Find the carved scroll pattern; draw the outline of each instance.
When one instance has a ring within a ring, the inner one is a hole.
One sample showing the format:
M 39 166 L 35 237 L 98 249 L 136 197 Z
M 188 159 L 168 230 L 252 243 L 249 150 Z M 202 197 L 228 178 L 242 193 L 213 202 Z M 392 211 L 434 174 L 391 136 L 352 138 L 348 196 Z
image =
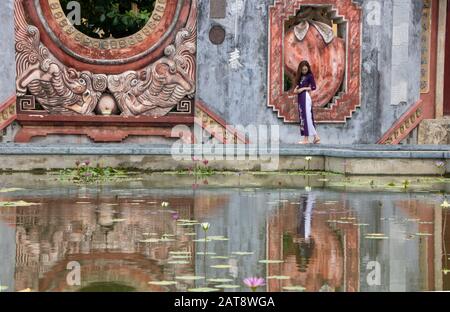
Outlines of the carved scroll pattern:
M 38 103 L 50 114 L 69 115 L 73 114 L 92 115 L 102 95 L 106 92 L 111 93 L 116 100 L 122 115 L 126 116 L 149 115 L 157 117 L 166 115 L 185 97 L 193 97 L 195 90 L 196 18 L 196 1 L 193 1 L 190 15 L 186 26 L 177 33 L 174 43 L 166 47 L 163 57 L 139 71 L 127 71 L 118 75 L 94 74 L 88 71 L 81 72 L 73 68 L 68 68 L 56 59 L 41 42 L 38 28 L 27 23 L 22 0 L 15 0 L 15 11 L 17 95 L 21 96 L 27 94 L 33 95 Z

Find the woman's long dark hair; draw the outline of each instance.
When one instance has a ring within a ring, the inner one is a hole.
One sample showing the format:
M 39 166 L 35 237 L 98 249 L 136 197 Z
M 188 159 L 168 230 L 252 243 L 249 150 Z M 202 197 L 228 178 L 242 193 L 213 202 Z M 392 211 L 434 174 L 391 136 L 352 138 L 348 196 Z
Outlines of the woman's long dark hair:
M 312 73 L 311 67 L 308 61 L 305 60 L 301 62 L 300 63 L 297 70 L 295 81 L 296 85 L 298 85 L 303 74 L 302 73 L 302 68 L 306 66 L 308 69 L 308 74 Z

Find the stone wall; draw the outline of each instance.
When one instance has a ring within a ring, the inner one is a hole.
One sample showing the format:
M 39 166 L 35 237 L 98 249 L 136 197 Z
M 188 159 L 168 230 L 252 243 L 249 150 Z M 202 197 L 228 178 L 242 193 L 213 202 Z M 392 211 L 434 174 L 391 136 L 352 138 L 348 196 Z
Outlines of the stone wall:
M 235 0 L 225 0 L 226 4 L 225 18 L 210 18 L 210 0 L 199 0 L 198 47 L 198 97 L 230 124 L 240 124 L 245 126 L 253 124 L 280 125 L 281 139 L 283 143 L 295 143 L 300 139 L 298 124 L 284 124 L 267 105 L 268 31 L 268 7 L 274 0 L 246 0 L 243 7 L 238 14 L 234 13 Z M 321 124 L 317 127 L 324 143 L 343 144 L 376 143 L 381 137 L 406 110 L 419 99 L 420 73 L 420 22 L 422 1 L 398 0 L 354 0 L 362 6 L 364 22 L 362 26 L 362 83 L 361 106 L 345 124 Z M 209 39 L 209 30 L 214 25 L 221 25 L 226 31 L 225 41 L 219 45 L 212 44 Z M 231 70 L 228 64 L 230 54 L 235 48 L 239 49 L 243 67 L 237 71 Z
M 0 3 L 0 19 L 1 23 L 0 40 L 0 104 L 15 93 L 15 61 L 14 38 L 14 21 L 13 6 L 14 0 L 2 0 Z

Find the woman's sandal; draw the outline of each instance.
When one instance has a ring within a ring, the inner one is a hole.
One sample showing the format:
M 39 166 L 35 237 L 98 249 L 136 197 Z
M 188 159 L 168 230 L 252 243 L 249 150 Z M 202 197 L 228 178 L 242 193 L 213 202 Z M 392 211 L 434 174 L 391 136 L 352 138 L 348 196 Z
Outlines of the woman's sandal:
M 313 144 L 320 144 L 321 140 L 319 139 L 315 139 L 313 142 Z
M 299 141 L 298 144 L 302 145 L 306 145 L 311 143 L 307 142 Z

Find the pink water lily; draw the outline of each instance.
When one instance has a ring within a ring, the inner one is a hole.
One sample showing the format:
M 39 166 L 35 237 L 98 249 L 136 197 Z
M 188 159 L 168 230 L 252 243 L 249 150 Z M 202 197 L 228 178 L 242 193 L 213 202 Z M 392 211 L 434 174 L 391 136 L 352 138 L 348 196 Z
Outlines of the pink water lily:
M 253 277 L 249 277 L 251 278 L 247 278 L 243 281 L 245 285 L 252 289 L 253 292 L 255 292 L 258 287 L 266 286 L 265 285 L 265 279 L 263 278 Z

